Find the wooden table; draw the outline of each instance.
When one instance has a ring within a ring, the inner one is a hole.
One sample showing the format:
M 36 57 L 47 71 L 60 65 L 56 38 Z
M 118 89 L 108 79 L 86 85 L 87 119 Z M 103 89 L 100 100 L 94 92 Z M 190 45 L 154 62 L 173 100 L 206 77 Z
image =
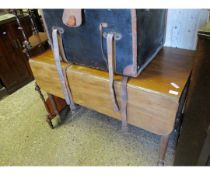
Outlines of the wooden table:
M 173 48 L 164 48 L 144 71 L 136 78 L 130 78 L 127 85 L 128 94 L 127 119 L 129 124 L 139 127 L 161 136 L 160 147 L 160 159 L 159 163 L 163 164 L 170 134 L 173 131 L 178 108 L 182 108 L 186 97 L 182 95 L 187 86 L 185 86 L 189 78 L 194 52 L 186 50 Z M 109 91 L 109 77 L 107 72 L 81 66 L 62 63 L 62 67 L 67 69 L 67 76 L 73 99 L 75 103 L 89 108 L 117 119 L 121 120 L 120 113 L 113 110 L 111 98 Z M 64 98 L 55 65 L 52 52 L 49 50 L 41 55 L 30 60 L 31 68 L 37 83 L 41 88 L 47 92 L 56 96 Z M 122 76 L 115 76 L 115 81 L 116 94 L 120 107 L 121 105 L 121 84 Z

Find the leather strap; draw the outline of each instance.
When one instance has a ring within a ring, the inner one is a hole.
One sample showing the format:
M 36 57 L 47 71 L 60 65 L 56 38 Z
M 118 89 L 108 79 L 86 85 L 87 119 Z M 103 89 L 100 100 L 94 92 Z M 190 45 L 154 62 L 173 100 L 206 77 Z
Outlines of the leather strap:
M 128 130 L 127 121 L 127 103 L 128 99 L 127 86 L 128 78 L 127 76 L 123 76 L 122 84 L 121 95 L 121 115 L 122 125 L 122 129 L 123 131 L 127 131 Z
M 122 127 L 122 131 L 126 131 L 125 132 L 128 130 L 127 123 L 127 103 L 128 99 L 127 90 L 127 84 L 128 78 L 127 76 L 123 76 L 122 82 L 121 97 L 121 111 L 119 108 L 118 102 L 117 102 L 115 90 L 114 85 L 114 68 L 115 50 L 115 45 L 114 34 L 112 33 L 108 33 L 107 36 L 107 46 L 108 60 L 109 78 L 109 84 L 110 92 L 112 99 L 113 106 L 115 111 L 118 112 L 120 111 L 121 113 Z
M 110 94 L 111 96 L 114 109 L 114 111 L 118 112 L 119 111 L 119 107 L 117 102 L 116 95 L 114 87 L 114 67 L 115 51 L 115 46 L 114 37 L 113 33 L 108 33 L 107 36 L 107 45 L 108 61 L 109 78 L 109 84 Z
M 64 78 L 66 85 L 70 100 L 71 104 L 70 102 L 70 106 L 71 110 L 75 110 L 76 108 L 75 104 L 74 103 L 70 89 L 69 85 L 68 81 L 69 83 L 67 75 L 67 69 L 68 69 L 70 65 L 66 67 L 65 67 L 64 71 L 63 69 Z
M 63 46 L 62 36 L 61 33 L 58 33 L 58 40 L 59 52 L 62 59 L 64 61 L 67 63 L 69 63 L 69 62 L 66 57 L 65 54 Z
M 100 23 L 99 25 L 100 39 L 100 44 L 102 55 L 102 57 L 108 69 L 108 66 L 107 59 L 104 53 L 103 38 L 103 28 L 105 28 L 109 25 L 106 23 Z
M 58 38 L 58 32 L 61 33 L 60 29 L 54 27 L 52 31 L 53 48 L 53 52 L 55 61 L 58 74 L 61 84 L 64 95 L 65 100 L 68 105 L 69 105 L 72 110 L 74 109 L 74 104 L 72 98 L 70 98 L 71 96 L 70 90 L 68 90 L 68 88 L 67 84 L 68 84 L 63 73 L 59 51 Z

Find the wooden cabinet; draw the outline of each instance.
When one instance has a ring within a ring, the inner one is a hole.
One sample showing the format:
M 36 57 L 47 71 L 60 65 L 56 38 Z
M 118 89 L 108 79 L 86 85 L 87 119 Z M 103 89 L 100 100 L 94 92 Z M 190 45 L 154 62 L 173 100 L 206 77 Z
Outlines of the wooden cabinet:
M 174 165 L 179 166 L 191 166 L 200 165 L 198 166 L 210 165 L 210 103 L 210 91 L 209 93 L 210 85 L 210 24 L 210 20 L 204 27 L 200 28 L 198 35 L 198 40 L 197 49 L 193 65 L 191 80 L 191 84 L 190 84 L 188 100 L 186 104 L 183 123 L 181 130 L 180 136 L 175 155 L 175 160 Z
M 28 59 L 24 53 L 21 51 L 23 50 L 22 46 L 23 38 L 17 24 L 15 20 L 14 21 L 5 23 L 0 25 L 0 79 L 2 83 L 5 87 L 7 89 L 8 93 L 11 93 L 17 89 L 21 87 L 32 80 L 33 80 L 33 77 L 29 66 Z M 28 37 L 32 35 L 32 31 L 30 27 L 30 21 L 28 17 L 27 16 L 22 18 L 21 17 L 21 22 L 25 30 Z

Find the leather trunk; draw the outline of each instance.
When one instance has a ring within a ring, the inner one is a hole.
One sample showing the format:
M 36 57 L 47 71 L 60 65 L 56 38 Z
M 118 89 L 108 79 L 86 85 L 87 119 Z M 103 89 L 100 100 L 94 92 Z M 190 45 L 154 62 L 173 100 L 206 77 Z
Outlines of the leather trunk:
M 70 27 L 64 24 L 62 19 L 64 10 L 62 9 L 43 9 L 43 15 L 47 31 L 52 40 L 52 27 L 61 27 L 64 31 L 62 37 L 64 50 L 67 60 L 71 63 L 87 66 L 107 71 L 107 52 L 106 35 L 110 32 L 115 34 L 115 73 L 135 77 L 148 65 L 164 44 L 166 23 L 167 10 L 161 9 L 139 9 L 135 10 L 125 9 L 89 9 L 81 10 L 81 25 L 74 27 Z M 100 31 L 100 24 L 104 24 L 108 25 Z

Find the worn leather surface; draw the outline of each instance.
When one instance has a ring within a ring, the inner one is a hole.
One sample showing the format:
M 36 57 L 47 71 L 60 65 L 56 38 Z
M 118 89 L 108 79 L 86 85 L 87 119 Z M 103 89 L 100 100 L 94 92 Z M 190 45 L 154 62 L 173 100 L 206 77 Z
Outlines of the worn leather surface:
M 135 74 L 137 74 L 138 70 L 145 65 L 148 61 L 158 48 L 162 46 L 162 42 L 164 37 L 165 20 L 166 10 L 144 10 L 142 9 L 136 10 L 138 27 L 137 34 L 137 41 L 136 43 L 138 48 L 136 52 L 138 54 L 137 58 L 133 58 L 132 29 L 132 21 L 131 10 L 127 9 L 101 9 L 97 10 L 89 9 L 82 10 L 82 24 L 77 27 L 69 27 L 64 24 L 62 20 L 63 13 L 64 9 L 45 9 L 43 12 L 49 34 L 53 33 L 52 32 L 52 26 L 61 27 L 64 29 L 63 38 L 64 51 L 69 62 L 95 68 L 104 70 L 108 70 L 106 63 L 103 58 L 102 50 L 107 58 L 107 53 L 106 38 L 103 37 L 102 41 L 103 43 L 103 50 L 101 47 L 101 37 L 99 29 L 99 25 L 102 23 L 107 23 L 109 27 L 103 28 L 103 33 L 111 32 L 115 32 L 121 35 L 121 39 L 116 41 L 116 73 L 123 74 L 124 69 L 128 66 L 134 64 L 136 65 Z

